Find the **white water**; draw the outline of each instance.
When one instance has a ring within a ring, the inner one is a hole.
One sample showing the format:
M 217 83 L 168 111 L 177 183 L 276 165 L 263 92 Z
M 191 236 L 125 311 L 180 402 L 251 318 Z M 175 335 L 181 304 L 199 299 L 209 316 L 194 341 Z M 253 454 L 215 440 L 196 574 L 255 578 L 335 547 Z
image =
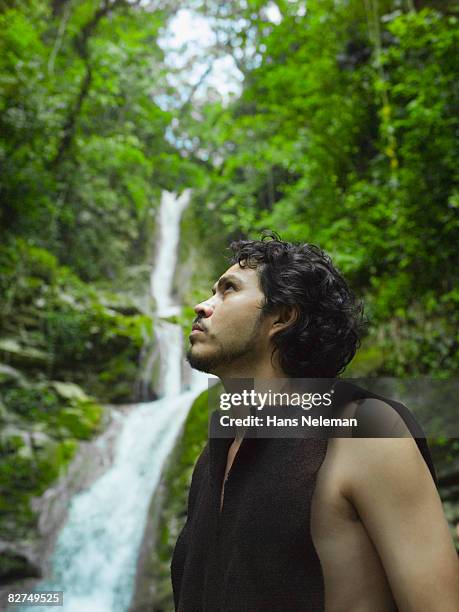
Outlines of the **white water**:
M 70 505 L 67 521 L 58 538 L 52 561 L 52 575 L 35 587 L 35 591 L 52 590 L 64 591 L 64 612 L 127 612 L 132 598 L 135 582 L 136 564 L 152 495 L 158 485 L 163 464 L 172 449 L 193 400 L 207 385 L 207 376 L 194 371 L 189 391 L 181 393 L 182 337 L 180 326 L 161 320 L 156 326 L 156 336 L 160 346 L 161 364 L 162 398 L 156 401 L 137 405 L 126 414 L 121 416 L 122 426 L 112 466 L 85 491 L 75 496 Z M 151 285 L 159 316 L 167 316 L 179 311 L 179 307 L 172 302 L 171 289 L 177 254 L 180 216 L 189 199 L 189 191 L 178 198 L 173 194 L 165 192 L 161 198 L 159 244 Z M 23 611 L 37 608 L 20 607 Z M 39 608 L 52 611 L 54 607 Z
M 180 220 L 182 212 L 189 203 L 191 192 L 188 188 L 179 198 L 172 192 L 162 191 L 159 219 L 159 240 L 154 269 L 151 278 L 151 293 L 156 301 L 156 311 L 159 317 L 169 316 L 179 311 L 179 306 L 173 304 L 171 292 L 173 279 L 173 274 L 177 260 L 177 250 L 180 234 Z

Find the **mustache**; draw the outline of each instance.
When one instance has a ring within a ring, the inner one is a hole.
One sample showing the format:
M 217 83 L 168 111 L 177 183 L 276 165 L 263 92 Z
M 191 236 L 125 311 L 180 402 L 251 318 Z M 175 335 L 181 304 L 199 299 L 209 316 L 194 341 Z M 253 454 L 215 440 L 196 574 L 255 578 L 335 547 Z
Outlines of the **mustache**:
M 202 331 L 207 332 L 207 330 L 205 326 L 203 325 L 202 321 L 203 319 L 201 318 L 197 318 L 199 319 L 194 320 L 192 324 L 192 326 L 193 328 L 196 324 Z

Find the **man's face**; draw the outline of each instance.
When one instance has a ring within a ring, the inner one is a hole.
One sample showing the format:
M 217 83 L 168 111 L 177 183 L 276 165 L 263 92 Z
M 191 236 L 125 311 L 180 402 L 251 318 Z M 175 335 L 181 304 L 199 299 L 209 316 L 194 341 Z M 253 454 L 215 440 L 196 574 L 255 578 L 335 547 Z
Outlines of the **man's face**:
M 260 311 L 265 298 L 259 286 L 257 271 L 251 268 L 242 268 L 236 263 L 226 271 L 212 289 L 213 295 L 207 300 L 195 306 L 196 317 L 194 327 L 199 326 L 203 331 L 193 330 L 189 337 L 191 345 L 187 353 L 187 359 L 193 368 L 219 376 L 235 374 L 239 376 L 242 371 L 250 372 L 251 368 L 260 357 L 266 354 L 269 344 L 265 328 L 265 319 Z

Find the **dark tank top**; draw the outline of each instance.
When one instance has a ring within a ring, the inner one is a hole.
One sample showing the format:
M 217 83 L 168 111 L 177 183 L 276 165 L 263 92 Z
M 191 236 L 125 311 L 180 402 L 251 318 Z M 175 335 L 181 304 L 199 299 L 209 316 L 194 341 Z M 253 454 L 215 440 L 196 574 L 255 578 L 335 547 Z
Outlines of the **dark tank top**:
M 318 472 L 325 458 L 328 438 L 261 438 L 245 436 L 241 443 L 225 485 L 223 507 L 220 513 L 221 492 L 231 438 L 210 438 L 195 466 L 189 494 L 187 521 L 177 540 L 172 560 L 171 571 L 175 610 L 180 612 L 324 612 L 324 582 L 321 564 L 313 543 L 311 533 L 311 504 Z M 354 385 L 340 381 L 339 386 L 342 401 L 348 402 L 370 397 L 384 400 L 398 412 L 413 436 L 435 480 L 434 468 L 422 430 L 406 407 L 394 401 L 366 391 Z M 370 437 L 368 431 L 361 431 L 359 437 Z

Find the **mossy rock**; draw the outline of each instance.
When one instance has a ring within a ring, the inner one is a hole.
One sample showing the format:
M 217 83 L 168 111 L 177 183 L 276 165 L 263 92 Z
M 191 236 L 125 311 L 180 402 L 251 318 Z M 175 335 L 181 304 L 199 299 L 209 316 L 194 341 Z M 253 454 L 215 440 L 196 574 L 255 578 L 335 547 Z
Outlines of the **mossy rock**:
M 37 517 L 31 506 L 32 499 L 42 495 L 51 484 L 60 476 L 64 474 L 78 447 L 78 440 L 71 438 L 59 441 L 55 440 L 50 437 L 42 437 L 40 447 L 32 446 L 26 436 L 27 432 L 22 435 L 13 432 L 7 439 L 3 438 L 0 444 L 0 453 L 2 457 L 0 464 L 0 539 L 13 541 L 34 538 L 36 534 L 37 524 Z
M 134 300 L 125 293 L 121 294 L 99 289 L 84 282 L 68 269 L 60 265 L 50 253 L 17 240 L 0 254 L 0 263 L 5 273 L 0 280 L 0 304 L 3 316 L 0 326 L 0 355 L 7 364 L 24 370 L 36 378 L 44 373 L 49 378 L 80 384 L 84 390 L 106 402 L 132 400 L 134 387 L 138 372 L 139 357 L 145 341 L 154 337 L 152 319 L 141 312 Z M 110 372 L 105 380 L 103 372 Z
M 103 370 L 93 379 L 88 381 L 88 387 L 94 390 L 96 396 L 103 397 L 105 402 L 112 403 L 128 402 L 135 401 L 134 395 L 136 382 L 138 377 L 138 356 L 128 350 L 123 353 L 114 356 L 106 365 Z
M 22 373 L 17 369 L 5 364 L 0 364 L 0 387 L 2 387 L 10 385 L 23 387 L 27 385 L 26 380 Z
M 0 308 L 2 315 L 0 323 L 0 418 L 2 425 L 0 432 L 0 540 L 12 542 L 13 547 L 0 570 L 0 581 L 24 575 L 33 576 L 33 569 L 17 550 L 14 543 L 34 540 L 38 536 L 34 499 L 41 496 L 68 468 L 81 440 L 88 440 L 101 430 L 106 412 L 99 402 L 132 401 L 138 373 L 139 358 L 144 342 L 153 337 L 153 322 L 120 287 L 122 293 L 114 293 L 84 282 L 46 250 L 36 247 L 21 239 L 13 239 L 1 249 Z
M 75 384 L 53 381 L 48 383 L 30 384 L 26 387 L 8 387 L 4 395 L 4 408 L 10 419 L 3 428 L 0 435 L 0 539 L 13 541 L 35 536 L 37 527 L 37 518 L 31 506 L 32 499 L 43 494 L 50 485 L 67 470 L 69 464 L 77 449 L 79 440 L 87 440 L 100 430 L 104 409 Z
M 55 422 L 58 427 L 64 427 L 72 437 L 79 439 L 90 439 L 98 429 L 101 422 L 103 411 L 101 406 L 89 400 L 75 400 L 72 405 L 62 410 L 55 418 Z
M 14 338 L 0 338 L 0 353 L 5 361 L 14 366 L 28 368 L 31 366 L 35 366 L 46 367 L 50 360 L 49 355 L 44 351 L 28 346 L 22 346 L 18 340 Z
M 88 397 L 80 386 L 72 382 L 52 381 L 51 384 L 52 386 L 60 396 L 66 400 L 81 401 L 87 401 Z
M 16 551 L 0 550 L 0 580 L 3 582 L 7 582 L 19 580 L 26 578 L 40 578 L 41 576 L 40 568 L 30 559 L 27 556 Z

